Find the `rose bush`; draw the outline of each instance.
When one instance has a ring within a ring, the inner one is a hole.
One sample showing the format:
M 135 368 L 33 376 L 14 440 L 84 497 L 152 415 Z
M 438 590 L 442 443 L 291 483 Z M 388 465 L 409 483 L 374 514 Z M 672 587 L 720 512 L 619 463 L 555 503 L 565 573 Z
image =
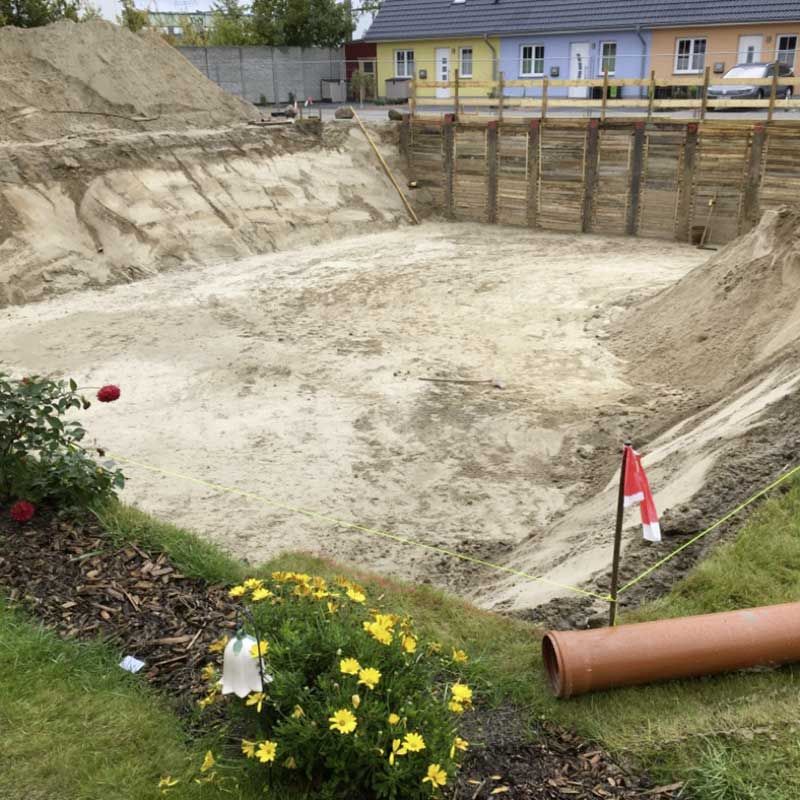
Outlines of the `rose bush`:
M 16 379 L 0 372 L 0 504 L 14 503 L 9 513 L 17 522 L 26 522 L 34 515 L 36 505 L 44 503 L 62 510 L 84 508 L 95 502 L 109 498 L 125 483 L 123 473 L 111 465 L 99 465 L 81 444 L 86 434 L 80 422 L 72 417 L 75 412 L 88 409 L 92 404 L 79 391 L 74 381 L 53 380 L 38 376 Z M 97 394 L 104 403 L 119 398 L 118 386 L 105 386 Z
M 364 589 L 343 577 L 329 584 L 324 578 L 291 572 L 274 572 L 269 580 L 249 579 L 229 592 L 243 604 L 243 619 L 249 621 L 237 635 L 241 645 L 224 638 L 211 647 L 217 657 L 203 669 L 210 690 L 201 707 L 224 701 L 245 734 L 240 750 L 274 798 L 288 794 L 318 798 L 428 798 L 452 782 L 468 743 L 457 735 L 458 716 L 473 705 L 473 693 L 463 677 L 468 656 L 459 649 L 444 654 L 439 644 L 420 640 L 410 619 L 376 609 Z M 227 673 L 244 674 L 239 659 L 261 659 L 263 690 L 253 690 L 243 699 L 222 694 L 221 655 L 224 650 Z

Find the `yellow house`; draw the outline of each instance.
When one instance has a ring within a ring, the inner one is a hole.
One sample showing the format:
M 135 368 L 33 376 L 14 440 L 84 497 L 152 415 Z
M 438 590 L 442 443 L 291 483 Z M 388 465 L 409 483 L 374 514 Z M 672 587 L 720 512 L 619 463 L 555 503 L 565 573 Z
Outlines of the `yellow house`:
M 674 76 L 702 74 L 706 66 L 710 67 L 713 73 L 721 74 L 737 64 L 780 61 L 800 74 L 800 10 L 799 6 L 796 21 L 773 23 L 769 22 L 720 26 L 713 25 L 660 29 L 652 30 L 651 64 L 657 78 L 667 79 Z
M 392 96 L 392 83 L 399 83 L 406 79 L 415 78 L 419 81 L 445 81 L 454 79 L 456 68 L 459 72 L 459 80 L 489 81 L 496 79 L 500 45 L 498 37 L 466 37 L 460 38 L 382 42 L 377 43 L 377 79 L 378 93 L 380 97 Z M 447 88 L 420 88 L 417 92 L 417 97 L 432 97 L 447 98 L 451 94 Z

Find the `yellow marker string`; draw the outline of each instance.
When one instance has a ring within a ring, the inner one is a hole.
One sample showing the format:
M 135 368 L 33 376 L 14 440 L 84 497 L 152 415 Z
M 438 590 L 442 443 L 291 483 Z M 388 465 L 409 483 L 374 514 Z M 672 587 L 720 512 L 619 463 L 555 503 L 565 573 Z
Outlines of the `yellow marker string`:
M 554 581 L 543 576 L 537 576 L 518 570 L 417 540 L 358 524 L 341 520 L 332 516 L 282 503 L 252 492 L 226 486 L 110 453 L 109 457 L 123 463 L 128 464 L 156 473 L 188 481 L 218 491 L 236 495 L 260 502 L 269 506 L 355 530 L 395 541 L 402 544 L 415 546 L 443 554 L 447 556 L 533 581 L 543 583 L 579 594 L 608 602 L 613 599 L 609 596 L 600 594 Z
M 689 540 L 636 577 L 627 583 L 618 590 L 618 596 L 636 584 L 700 539 L 719 527 L 757 500 L 800 471 L 800 464 L 739 505 L 712 525 Z

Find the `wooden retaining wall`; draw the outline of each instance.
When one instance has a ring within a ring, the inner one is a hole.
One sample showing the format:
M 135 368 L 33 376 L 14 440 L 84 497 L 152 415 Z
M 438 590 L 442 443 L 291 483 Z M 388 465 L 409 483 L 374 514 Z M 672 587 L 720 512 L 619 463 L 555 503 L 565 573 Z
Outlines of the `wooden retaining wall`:
M 692 230 L 709 224 L 708 243 L 725 244 L 753 227 L 765 209 L 800 202 L 800 124 L 786 123 L 697 122 L 583 119 L 516 120 L 512 122 L 457 122 L 448 114 L 442 121 L 406 118 L 401 139 L 410 178 L 431 192 L 435 204 L 448 218 L 540 228 L 545 230 L 650 237 L 690 242 Z

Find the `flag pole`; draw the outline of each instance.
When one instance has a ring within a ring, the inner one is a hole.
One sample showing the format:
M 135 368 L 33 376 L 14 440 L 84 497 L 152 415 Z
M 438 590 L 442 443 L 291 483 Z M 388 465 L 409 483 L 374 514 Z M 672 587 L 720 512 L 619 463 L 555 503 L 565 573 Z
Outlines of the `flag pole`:
M 613 557 L 610 596 L 609 623 L 611 627 L 615 626 L 618 606 L 617 600 L 619 577 L 619 565 L 620 561 L 624 505 L 625 474 L 628 452 L 632 442 L 625 440 L 620 471 L 619 489 L 618 498 Z

